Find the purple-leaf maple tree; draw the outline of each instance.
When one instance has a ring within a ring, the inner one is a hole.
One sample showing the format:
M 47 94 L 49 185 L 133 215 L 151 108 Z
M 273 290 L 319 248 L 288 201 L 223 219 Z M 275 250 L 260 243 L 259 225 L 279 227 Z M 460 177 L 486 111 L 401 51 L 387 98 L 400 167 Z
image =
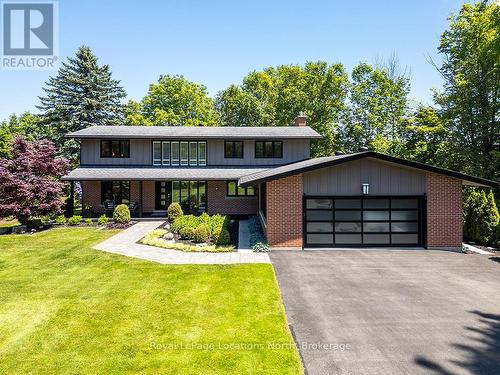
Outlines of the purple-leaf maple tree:
M 12 159 L 0 158 L 0 217 L 14 216 L 24 225 L 30 218 L 53 214 L 61 214 L 63 203 L 61 199 L 63 192 L 64 184 L 59 179 L 69 171 L 69 161 L 63 158 L 56 158 L 56 148 L 52 142 L 45 140 L 30 142 L 21 137 L 16 137 L 13 142 L 11 150 Z

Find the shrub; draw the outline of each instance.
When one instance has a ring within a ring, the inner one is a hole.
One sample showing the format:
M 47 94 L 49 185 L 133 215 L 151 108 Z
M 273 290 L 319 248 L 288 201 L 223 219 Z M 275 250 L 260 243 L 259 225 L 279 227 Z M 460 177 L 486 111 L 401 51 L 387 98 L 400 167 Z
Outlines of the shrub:
M 60 215 L 56 217 L 55 222 L 56 224 L 60 224 L 61 225 L 66 224 L 66 219 L 64 215 Z
M 500 221 L 500 216 L 495 203 L 495 199 L 493 194 L 490 190 L 488 196 L 482 191 L 472 190 L 465 200 L 464 207 L 464 237 L 468 240 L 474 241 L 483 244 L 494 244 L 496 241 L 496 229 Z
M 93 223 L 92 219 L 88 218 L 85 220 L 85 223 L 88 225 L 93 225 Z
M 225 246 L 230 244 L 230 235 L 227 229 L 223 228 L 220 232 L 220 233 L 216 242 L 216 245 L 219 246 Z
M 180 229 L 179 235 L 180 235 L 182 239 L 188 240 L 192 240 L 194 236 L 194 233 L 195 229 L 189 226 L 187 226 Z
M 82 220 L 82 216 L 78 215 L 73 215 L 75 216 L 70 217 L 67 221 L 69 225 L 74 226 L 79 225 Z
M 181 207 L 179 203 L 175 202 L 174 202 L 170 204 L 167 210 L 167 215 L 170 222 L 173 222 L 178 218 L 184 215 Z
M 213 243 L 217 243 L 221 232 L 223 228 L 223 226 L 217 226 L 212 228 L 211 236 L 212 240 Z
M 180 234 L 181 230 L 186 227 L 190 227 L 194 230 L 200 223 L 200 222 L 199 218 L 193 215 L 184 215 L 179 217 L 172 223 L 171 228 L 172 232 Z
M 226 222 L 227 217 L 219 214 L 214 214 L 216 215 L 212 215 L 210 219 L 210 230 L 212 234 L 215 228 L 216 229 L 224 227 Z
M 140 240 L 140 243 L 148 245 L 155 246 L 162 248 L 173 249 L 182 251 L 187 252 L 231 252 L 234 250 L 234 246 L 217 247 L 212 245 L 206 246 L 196 246 L 188 244 L 182 243 L 170 242 L 166 241 L 163 237 L 167 234 L 165 230 L 161 229 L 157 229 L 148 233 L 145 237 Z
M 121 204 L 117 206 L 116 207 L 113 214 L 113 218 L 116 224 L 117 223 L 122 224 L 126 224 L 130 222 L 131 218 L 130 213 L 128 206 L 124 204 Z
M 204 212 L 198 218 L 199 222 L 206 225 L 209 232 L 210 235 L 211 227 L 211 216 Z
M 202 243 L 207 242 L 209 237 L 209 233 L 208 226 L 205 224 L 200 224 L 194 231 L 193 237 L 193 241 L 197 243 Z
M 99 224 L 97 225 L 107 225 L 109 222 L 109 218 L 105 215 L 101 215 L 98 219 L 97 223 Z

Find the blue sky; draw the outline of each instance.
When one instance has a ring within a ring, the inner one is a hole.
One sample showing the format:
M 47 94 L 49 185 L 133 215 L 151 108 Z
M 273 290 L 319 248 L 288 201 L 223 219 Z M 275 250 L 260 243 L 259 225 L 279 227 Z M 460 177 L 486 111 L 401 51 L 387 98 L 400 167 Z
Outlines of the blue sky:
M 429 57 L 439 61 L 436 51 L 440 35 L 447 25 L 447 17 L 460 9 L 461 1 L 448 0 L 310 1 L 128 1 L 61 0 L 59 4 L 60 42 L 60 57 L 72 56 L 81 44 L 90 45 L 101 62 L 110 65 L 114 77 L 121 81 L 130 99 L 140 100 L 146 93 L 149 84 L 157 80 L 160 74 L 182 74 L 190 80 L 206 85 L 211 95 L 233 83 L 238 84 L 248 72 L 279 64 L 301 64 L 310 60 L 323 60 L 343 63 L 349 72 L 359 61 L 375 62 L 394 53 L 398 56 L 401 66 L 411 70 L 412 84 L 411 98 L 427 102 L 431 100 L 430 88 L 438 88 L 443 84 L 439 75 L 427 61 Z M 44 83 L 55 71 L 0 71 L 0 120 L 13 113 L 34 111 Z

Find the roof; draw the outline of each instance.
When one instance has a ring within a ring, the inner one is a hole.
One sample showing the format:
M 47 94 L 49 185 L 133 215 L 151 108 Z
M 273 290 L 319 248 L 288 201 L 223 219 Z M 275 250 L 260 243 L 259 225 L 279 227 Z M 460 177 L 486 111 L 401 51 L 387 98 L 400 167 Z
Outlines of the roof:
M 62 180 L 71 181 L 94 180 L 232 180 L 237 180 L 242 176 L 248 174 L 254 174 L 270 168 L 248 167 L 195 167 L 184 168 L 174 167 L 78 167 L 62 178 Z
M 372 158 L 426 171 L 461 179 L 463 184 L 475 186 L 498 186 L 498 182 L 493 181 L 478 177 L 468 175 L 458 172 L 404 159 L 391 156 L 372 151 L 365 151 L 356 153 L 310 159 L 293 163 L 243 176 L 239 180 L 239 185 L 243 187 L 274 180 L 321 168 L 332 166 L 351 161 L 358 160 L 364 158 Z
M 226 139 L 230 138 L 237 139 L 265 139 L 269 138 L 290 139 L 318 139 L 322 136 L 308 126 L 292 126 L 246 127 L 222 126 L 218 127 L 198 126 L 93 126 L 78 131 L 66 134 L 65 138 L 141 138 L 196 139 Z

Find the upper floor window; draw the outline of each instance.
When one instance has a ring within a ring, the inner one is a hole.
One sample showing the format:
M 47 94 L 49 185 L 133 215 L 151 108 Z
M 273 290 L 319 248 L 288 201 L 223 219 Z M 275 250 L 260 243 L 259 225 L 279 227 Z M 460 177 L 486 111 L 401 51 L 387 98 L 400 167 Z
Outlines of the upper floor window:
M 224 152 L 224 157 L 227 158 L 243 158 L 243 141 L 225 141 Z
M 233 196 L 255 196 L 255 187 L 251 186 L 245 188 L 237 185 L 237 181 L 228 181 L 227 184 L 227 193 L 226 195 L 230 197 Z
M 255 158 L 283 158 L 282 141 L 255 141 Z
M 206 141 L 153 141 L 153 165 L 176 166 L 206 166 L 207 154 Z
M 130 158 L 130 140 L 101 140 L 101 154 L 100 152 L 102 158 Z

